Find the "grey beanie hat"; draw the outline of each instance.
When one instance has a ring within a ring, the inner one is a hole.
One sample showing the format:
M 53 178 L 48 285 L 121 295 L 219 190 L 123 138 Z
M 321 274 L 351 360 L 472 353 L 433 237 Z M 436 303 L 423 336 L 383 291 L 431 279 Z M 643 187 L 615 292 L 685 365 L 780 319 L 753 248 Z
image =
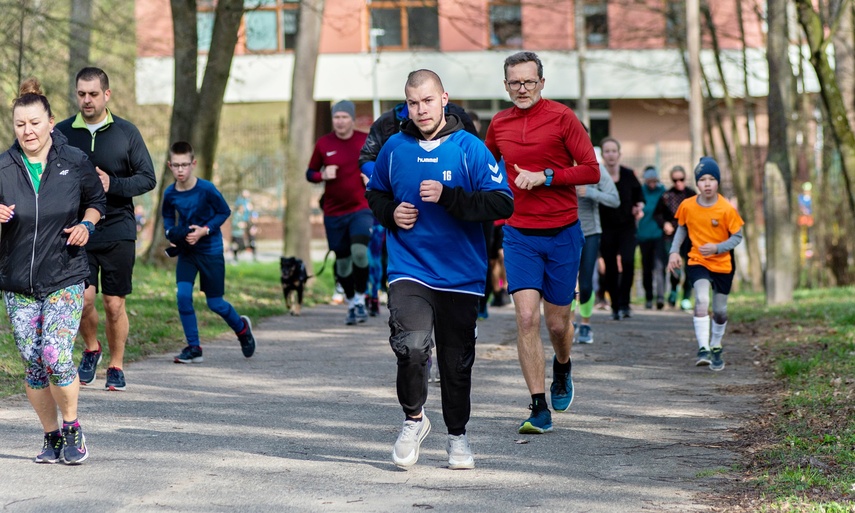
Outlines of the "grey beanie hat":
M 643 175 L 643 181 L 652 180 L 659 180 L 658 170 L 653 166 L 649 166 L 644 169 Z
M 354 103 L 348 100 L 342 100 L 335 104 L 332 108 L 331 116 L 333 116 L 339 112 L 343 112 L 349 115 L 353 119 L 355 120 L 355 107 Z

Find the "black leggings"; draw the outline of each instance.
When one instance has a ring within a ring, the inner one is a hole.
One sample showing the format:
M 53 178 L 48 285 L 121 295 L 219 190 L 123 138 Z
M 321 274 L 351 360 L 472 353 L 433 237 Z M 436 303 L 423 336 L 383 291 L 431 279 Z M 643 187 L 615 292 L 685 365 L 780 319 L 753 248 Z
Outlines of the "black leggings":
M 611 229 L 604 229 L 600 240 L 600 253 L 605 262 L 605 275 L 606 289 L 610 294 L 613 312 L 629 308 L 630 300 L 630 295 L 634 274 L 634 256 L 636 244 L 636 232 L 634 222 L 630 227 L 617 230 Z M 622 272 L 618 273 L 617 256 L 621 259 Z

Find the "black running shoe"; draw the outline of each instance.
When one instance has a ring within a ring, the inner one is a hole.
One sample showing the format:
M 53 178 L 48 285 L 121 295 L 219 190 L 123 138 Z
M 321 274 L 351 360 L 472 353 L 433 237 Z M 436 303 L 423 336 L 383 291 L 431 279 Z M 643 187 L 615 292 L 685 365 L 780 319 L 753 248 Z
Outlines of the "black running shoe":
M 62 458 L 63 438 L 60 431 L 49 433 L 45 433 L 42 451 L 36 456 L 35 461 L 37 463 L 57 463 Z
M 123 371 L 120 369 L 113 367 L 109 367 L 107 370 L 107 379 L 104 387 L 109 391 L 124 391 L 126 388 L 126 383 Z
M 61 459 L 66 465 L 74 465 L 79 464 L 86 460 L 89 456 L 85 441 L 85 437 L 79 425 L 77 426 L 70 426 L 62 429 L 62 436 L 64 444 Z
M 240 317 L 243 320 L 245 329 L 244 333 L 237 336 L 239 340 L 243 354 L 247 358 L 252 357 L 256 348 L 256 342 L 252 332 L 252 327 L 250 318 L 244 315 Z
M 84 350 L 80 364 L 78 368 L 78 372 L 79 380 L 81 385 L 86 385 L 90 384 L 95 380 L 97 364 L 102 360 L 102 353 L 100 345 L 97 351 L 88 351 Z
M 174 358 L 174 363 L 180 363 L 184 364 L 193 363 L 201 363 L 204 361 L 202 348 L 199 346 L 193 346 L 187 345 L 179 355 Z

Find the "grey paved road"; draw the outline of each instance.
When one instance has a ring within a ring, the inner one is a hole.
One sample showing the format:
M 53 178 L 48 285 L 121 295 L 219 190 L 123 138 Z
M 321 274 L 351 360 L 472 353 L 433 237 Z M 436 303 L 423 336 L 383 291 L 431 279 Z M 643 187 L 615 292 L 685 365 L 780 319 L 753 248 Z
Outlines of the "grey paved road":
M 749 341 L 726 338 L 726 370 L 716 373 L 692 366 L 694 346 L 690 316 L 677 312 L 637 312 L 633 319 L 617 322 L 595 313 L 595 344 L 574 347 L 574 375 L 577 393 L 571 412 L 554 415 L 555 432 L 537 436 L 516 434 L 529 401 L 517 362 L 512 306 L 493 310 L 489 319 L 481 322 L 473 391 L 473 415 L 469 429 L 477 464 L 473 471 L 447 470 L 438 388 L 433 385 L 426 410 L 434 425 L 415 468 L 403 472 L 390 463 L 390 452 L 403 418 L 394 395 L 395 362 L 387 341 L 385 316 L 354 328 L 343 326 L 344 307 L 324 306 L 304 310 L 303 317 L 277 317 L 256 324 L 259 348 L 254 358 L 245 360 L 232 336 L 205 343 L 205 364 L 173 365 L 171 355 L 157 356 L 126 368 L 130 388 L 124 393 L 103 392 L 103 376 L 80 396 L 80 417 L 89 441 L 91 459 L 83 466 L 41 465 L 31 462 L 42 441 L 37 419 L 23 396 L 0 400 L 0 511 L 39 512 L 59 507 L 98 512 L 268 512 L 504 512 L 508 511 L 573 512 L 711 511 L 705 496 L 721 482 L 720 471 L 733 465 L 736 455 L 723 447 L 757 404 L 749 390 L 758 382 Z

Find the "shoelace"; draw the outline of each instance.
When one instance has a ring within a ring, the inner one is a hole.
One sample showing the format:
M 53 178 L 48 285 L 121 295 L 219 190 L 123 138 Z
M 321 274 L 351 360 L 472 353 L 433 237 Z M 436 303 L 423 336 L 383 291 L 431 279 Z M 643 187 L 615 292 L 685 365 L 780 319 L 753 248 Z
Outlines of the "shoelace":
M 567 394 L 566 379 L 567 374 L 559 374 L 559 379 L 555 381 L 556 387 L 556 394 Z
M 47 435 L 44 440 L 43 450 L 50 448 L 56 451 L 60 450 L 62 446 L 63 441 L 63 437 L 59 436 L 55 437 L 51 435 Z
M 63 438 L 65 438 L 65 444 L 74 446 L 79 452 L 80 450 L 79 446 L 80 440 L 80 429 L 71 428 L 63 433 Z M 69 443 L 68 437 L 72 438 L 72 443 Z
M 401 438 L 405 440 L 416 439 L 419 431 L 421 427 L 421 422 L 404 422 L 403 429 L 402 428 Z

